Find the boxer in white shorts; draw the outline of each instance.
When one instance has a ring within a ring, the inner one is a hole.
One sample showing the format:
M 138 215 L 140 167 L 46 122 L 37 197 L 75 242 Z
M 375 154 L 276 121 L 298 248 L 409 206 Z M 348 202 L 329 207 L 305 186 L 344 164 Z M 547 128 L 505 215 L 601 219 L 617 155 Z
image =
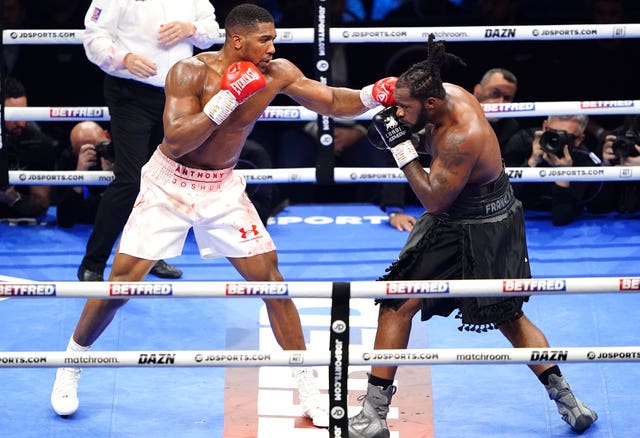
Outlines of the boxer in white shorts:
M 128 221 L 124 228 L 118 252 L 150 260 L 169 258 L 181 255 L 188 231 L 192 227 L 202 258 L 227 257 L 248 257 L 276 250 L 275 245 L 245 191 L 246 183 L 243 177 L 233 173 L 233 169 L 207 170 L 190 168 L 179 164 L 167 157 L 158 149 L 142 169 L 141 188 Z
M 169 71 L 165 83 L 166 98 L 163 118 L 164 138 L 151 160 L 143 169 L 140 193 L 122 235 L 109 277 L 112 282 L 143 281 L 156 260 L 180 255 L 188 230 L 193 227 L 202 257 L 225 256 L 246 281 L 283 282 L 274 244 L 245 193 L 244 180 L 232 172 L 239 159 L 243 147 L 256 122 L 277 94 L 283 94 L 312 111 L 336 118 L 352 118 L 376 107 L 394 105 L 393 92 L 396 78 L 384 78 L 359 90 L 330 86 L 308 78 L 291 62 L 283 58 L 274 58 L 276 31 L 273 17 L 266 9 L 246 2 L 235 7 L 225 16 L 225 45 L 218 51 L 204 52 L 177 62 Z M 87 301 L 67 347 L 68 351 L 86 351 L 109 325 L 126 299 L 92 299 Z M 284 350 L 305 350 L 306 346 L 298 312 L 291 298 L 264 299 L 274 337 Z M 314 425 L 328 427 L 328 403 L 322 402 L 314 376 L 309 367 L 294 367 L 293 371 L 303 414 L 312 419 Z M 79 368 L 58 368 L 51 398 L 52 407 L 60 415 L 70 415 L 78 409 L 77 389 L 80 372 Z

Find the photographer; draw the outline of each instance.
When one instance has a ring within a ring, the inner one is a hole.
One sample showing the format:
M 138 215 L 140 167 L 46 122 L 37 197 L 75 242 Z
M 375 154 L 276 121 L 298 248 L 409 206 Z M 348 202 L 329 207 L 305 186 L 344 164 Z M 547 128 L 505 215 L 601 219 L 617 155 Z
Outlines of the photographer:
M 597 166 L 601 164 L 600 159 L 592 152 L 584 146 L 585 131 L 589 118 L 585 115 L 567 115 L 565 116 L 549 116 L 543 121 L 542 129 L 528 128 L 518 131 L 507 143 L 504 150 L 504 159 L 506 167 L 572 167 Z M 521 200 L 525 209 L 531 210 L 550 211 L 553 224 L 558 226 L 569 224 L 585 209 L 585 205 L 595 197 L 602 186 L 602 182 L 573 182 L 565 180 L 558 180 L 550 183 L 535 182 L 514 184 L 514 192 L 517 198 Z
M 109 133 L 98 124 L 91 121 L 83 121 L 73 127 L 70 134 L 70 147 L 64 150 L 58 164 L 58 170 L 70 170 L 85 171 L 96 170 L 111 171 L 113 167 L 114 156 Z M 79 223 L 86 224 L 93 224 L 99 204 L 106 186 L 59 186 L 57 192 L 57 220 L 59 227 L 70 228 Z
M 628 116 L 624 124 L 606 135 L 601 154 L 603 165 L 608 166 L 640 166 L 640 116 Z M 635 213 L 640 208 L 640 182 L 636 180 L 628 181 L 610 181 L 604 182 L 601 192 L 587 206 L 588 211 L 595 213 L 606 213 L 616 211 L 622 213 Z

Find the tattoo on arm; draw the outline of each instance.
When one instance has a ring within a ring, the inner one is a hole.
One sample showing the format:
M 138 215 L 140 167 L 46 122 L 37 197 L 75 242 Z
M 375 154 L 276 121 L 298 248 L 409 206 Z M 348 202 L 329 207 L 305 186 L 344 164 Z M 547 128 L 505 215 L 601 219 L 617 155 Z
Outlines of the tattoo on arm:
M 462 151 L 461 146 L 465 139 L 462 135 L 450 134 L 445 143 L 446 146 L 440 151 L 439 156 L 443 162 L 444 167 L 450 172 L 454 174 L 458 173 L 457 168 L 463 164 L 468 153 Z
M 448 187 L 452 184 L 451 177 L 455 181 L 459 176 L 464 165 L 468 158 L 469 152 L 463 149 L 462 146 L 466 138 L 461 135 L 452 133 L 448 135 L 446 140 L 443 145 L 439 150 L 437 156 L 440 163 L 438 167 L 438 172 L 432 176 L 437 185 L 443 187 Z

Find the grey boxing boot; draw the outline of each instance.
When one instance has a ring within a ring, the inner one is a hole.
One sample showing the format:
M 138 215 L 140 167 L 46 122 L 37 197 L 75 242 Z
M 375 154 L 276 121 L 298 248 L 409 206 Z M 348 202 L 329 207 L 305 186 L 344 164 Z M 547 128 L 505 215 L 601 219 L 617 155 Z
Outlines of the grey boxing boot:
M 580 434 L 590 427 L 598 418 L 597 413 L 586 406 L 578 399 L 574 395 L 564 377 L 552 373 L 549 377 L 549 382 L 545 387 L 549 395 L 550 399 L 555 401 L 562 419 L 570 425 L 574 431 Z
M 366 395 L 359 397 L 359 400 L 364 399 L 363 407 L 360 413 L 353 417 L 349 418 L 349 423 L 348 427 L 349 433 L 349 438 L 389 438 L 390 434 L 386 420 L 392 396 L 396 391 L 396 386 L 391 385 L 385 390 L 378 386 L 373 385 L 369 383 Z

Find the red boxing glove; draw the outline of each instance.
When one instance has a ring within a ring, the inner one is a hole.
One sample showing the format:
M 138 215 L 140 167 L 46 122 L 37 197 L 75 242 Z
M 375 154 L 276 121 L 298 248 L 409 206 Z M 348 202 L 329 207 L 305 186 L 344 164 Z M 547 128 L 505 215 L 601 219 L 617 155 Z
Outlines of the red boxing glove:
M 380 105 L 387 107 L 396 105 L 396 102 L 394 96 L 394 91 L 398 77 L 388 77 L 379 80 L 374 84 L 369 85 L 361 89 L 360 94 L 361 100 L 365 107 L 372 109 Z
M 266 83 L 265 79 L 261 71 L 251 62 L 241 61 L 233 64 L 229 66 L 222 77 L 220 86 L 221 90 L 228 90 L 235 98 L 239 104 L 261 89 L 265 87 Z
M 265 87 L 266 81 L 261 71 L 251 62 L 242 61 L 231 64 L 223 74 L 220 85 L 220 91 L 209 100 L 202 111 L 213 121 L 219 125 L 232 113 L 235 108 L 261 89 Z

